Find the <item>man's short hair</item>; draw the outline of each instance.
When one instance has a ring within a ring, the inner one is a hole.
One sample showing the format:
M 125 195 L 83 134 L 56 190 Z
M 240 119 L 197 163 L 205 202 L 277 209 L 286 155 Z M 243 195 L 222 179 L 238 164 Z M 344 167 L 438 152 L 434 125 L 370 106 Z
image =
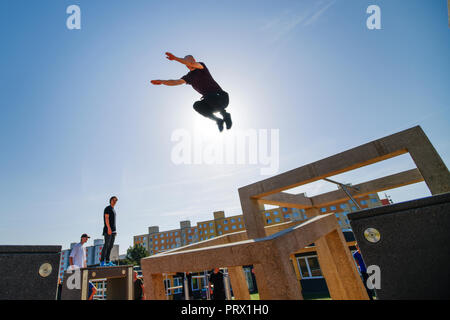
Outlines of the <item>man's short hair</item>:
M 196 62 L 195 58 L 191 55 L 187 55 L 183 58 L 186 60 L 190 62 L 190 63 L 194 63 Z
M 112 196 L 109 201 L 110 205 L 112 201 L 114 199 L 118 200 L 116 199 L 118 199 L 116 196 Z

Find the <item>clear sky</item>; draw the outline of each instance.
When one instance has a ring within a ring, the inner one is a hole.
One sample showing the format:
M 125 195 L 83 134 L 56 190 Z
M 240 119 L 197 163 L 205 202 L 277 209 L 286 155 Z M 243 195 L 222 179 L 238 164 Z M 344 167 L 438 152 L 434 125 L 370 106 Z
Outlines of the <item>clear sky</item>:
M 132 235 L 147 233 L 147 226 L 159 225 L 161 230 L 178 228 L 180 220 L 190 219 L 192 223 L 212 218 L 213 211 L 225 210 L 226 215 L 241 214 L 237 188 L 268 177 L 260 175 L 260 164 L 176 165 L 170 160 L 174 144 L 170 137 L 176 129 L 196 130 L 213 140 L 220 135 L 214 123 L 195 113 L 191 105 L 201 96 L 189 86 L 169 87 L 149 85 L 150 79 L 178 79 L 189 71 L 185 66 L 164 57 L 166 50 L 182 57 L 190 54 L 207 65 L 215 79 L 230 96 L 229 110 L 235 122 L 232 130 L 221 135 L 249 129 L 279 129 L 279 173 L 283 172 L 416 125 L 421 125 L 446 164 L 450 164 L 450 58 L 450 37 L 446 0 L 388 0 L 205 1 L 95 0 L 1 0 L 0 5 L 0 107 L 0 244 L 59 244 L 66 248 L 86 231 L 92 238 L 101 238 L 103 210 L 112 194 L 117 196 L 118 243 L 122 254 L 132 243 Z M 415 167 L 412 160 L 407 155 L 336 177 L 344 183 L 357 183 Z M 430 195 L 424 183 L 388 191 L 395 202 Z M 382 30 L 368 30 L 366 8 L 374 3 L 381 7 Z M 81 7 L 81 30 L 68 30 L 66 8 L 73 3 Z M 337 188 L 323 181 L 297 190 L 311 195 Z

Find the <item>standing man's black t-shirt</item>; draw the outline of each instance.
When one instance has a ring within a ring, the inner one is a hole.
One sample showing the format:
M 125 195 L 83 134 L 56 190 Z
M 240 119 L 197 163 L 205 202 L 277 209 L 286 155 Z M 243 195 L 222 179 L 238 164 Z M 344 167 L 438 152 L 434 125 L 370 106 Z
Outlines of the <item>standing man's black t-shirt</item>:
M 213 93 L 223 91 L 222 89 L 212 77 L 207 67 L 203 62 L 199 62 L 203 67 L 203 69 L 196 69 L 190 72 L 181 78 L 187 82 L 185 83 L 192 85 L 193 89 L 194 89 L 198 92 L 204 96 L 209 93 Z
M 110 205 L 105 208 L 104 213 L 103 219 L 104 221 L 103 235 L 108 235 L 108 228 L 107 228 L 105 215 L 108 214 L 109 216 L 109 223 L 112 233 L 115 233 L 116 231 L 116 213 L 114 209 L 111 205 Z

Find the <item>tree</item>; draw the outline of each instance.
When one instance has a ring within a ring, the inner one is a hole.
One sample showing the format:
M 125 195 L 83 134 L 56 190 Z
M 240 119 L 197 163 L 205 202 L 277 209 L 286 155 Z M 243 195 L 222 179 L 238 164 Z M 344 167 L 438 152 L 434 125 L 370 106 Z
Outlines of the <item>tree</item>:
M 128 248 L 126 257 L 127 263 L 134 265 L 140 265 L 140 260 L 145 257 L 149 256 L 149 252 L 143 246 L 139 244 L 135 244 L 134 247 L 129 246 L 131 247 Z

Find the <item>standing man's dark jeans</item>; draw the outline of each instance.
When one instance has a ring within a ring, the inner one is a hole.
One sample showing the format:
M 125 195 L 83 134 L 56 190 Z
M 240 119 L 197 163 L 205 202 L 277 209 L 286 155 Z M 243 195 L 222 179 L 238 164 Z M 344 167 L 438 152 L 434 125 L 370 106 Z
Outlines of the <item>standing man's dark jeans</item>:
M 113 248 L 115 239 L 116 233 L 112 233 L 111 235 L 106 234 L 104 237 L 105 239 L 103 248 L 101 253 L 101 257 L 100 261 L 103 262 L 110 262 L 110 257 L 111 249 Z
M 216 121 L 220 119 L 213 114 L 215 112 L 220 112 L 223 116 L 227 113 L 225 110 L 229 103 L 229 97 L 227 92 L 223 91 L 213 93 L 209 93 L 203 96 L 199 101 L 195 102 L 193 106 L 196 111 L 202 115 Z
M 367 280 L 369 277 L 369 275 L 365 272 L 361 272 L 362 277 L 364 286 L 366 289 L 368 295 L 371 301 L 372 299 L 373 301 L 373 294 L 374 294 L 373 290 L 369 289 L 367 286 Z

